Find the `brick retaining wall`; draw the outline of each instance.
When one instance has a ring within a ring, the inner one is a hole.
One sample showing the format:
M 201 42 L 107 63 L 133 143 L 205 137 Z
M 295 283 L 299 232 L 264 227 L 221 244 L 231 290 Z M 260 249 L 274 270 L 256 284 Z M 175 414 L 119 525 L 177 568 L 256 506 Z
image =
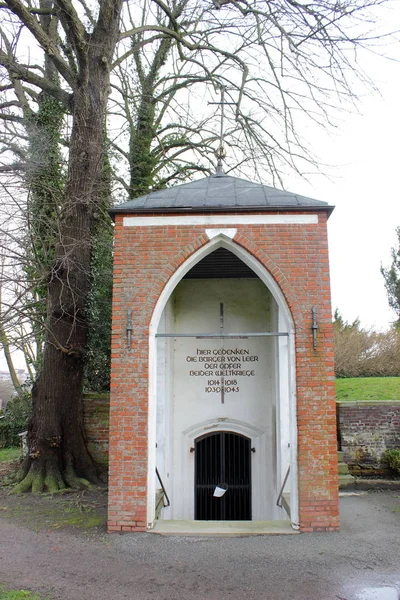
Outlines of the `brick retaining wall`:
M 341 448 L 344 452 L 344 457 L 346 462 L 374 463 L 379 461 L 385 449 L 400 448 L 400 401 L 388 401 L 386 402 L 338 402 L 339 427 L 341 442 Z
M 400 401 L 392 401 L 388 402 L 338 402 L 338 409 L 341 445 L 346 461 L 357 462 L 378 462 L 384 449 L 400 448 Z M 84 412 L 85 424 L 90 451 L 97 462 L 104 466 L 108 464 L 109 408 L 110 399 L 108 394 L 84 394 Z

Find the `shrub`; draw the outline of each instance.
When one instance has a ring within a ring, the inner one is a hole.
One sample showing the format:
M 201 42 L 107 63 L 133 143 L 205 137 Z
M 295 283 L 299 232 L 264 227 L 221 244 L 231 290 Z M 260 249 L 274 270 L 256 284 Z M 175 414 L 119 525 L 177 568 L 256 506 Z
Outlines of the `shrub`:
M 339 312 L 335 310 L 334 327 L 335 357 L 335 374 L 337 378 L 370 377 L 393 377 L 400 376 L 400 328 L 393 328 L 385 332 L 378 332 L 371 329 L 363 329 L 358 319 L 351 323 L 344 321 Z
M 14 398 L 7 403 L 2 415 L 4 418 L 0 419 L 0 448 L 13 447 L 20 445 L 20 441 L 18 434 L 26 430 L 31 413 L 31 397 L 30 390 L 24 388 L 20 395 Z
M 390 450 L 386 450 L 383 454 L 381 460 L 382 463 L 385 467 L 390 469 L 400 475 L 400 449 L 392 449 Z

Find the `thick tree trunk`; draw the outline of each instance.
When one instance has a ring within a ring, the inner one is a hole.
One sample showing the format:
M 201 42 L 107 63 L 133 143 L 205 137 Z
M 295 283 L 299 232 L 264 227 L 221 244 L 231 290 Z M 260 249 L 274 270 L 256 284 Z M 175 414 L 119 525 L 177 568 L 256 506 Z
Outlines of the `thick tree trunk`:
M 48 286 L 47 337 L 42 368 L 33 389 L 33 415 L 28 431 L 29 455 L 23 467 L 17 492 L 30 490 L 39 492 L 45 489 L 52 492 L 67 486 L 80 487 L 96 480 L 96 468 L 86 446 L 82 410 L 82 394 L 84 355 L 87 338 L 87 319 L 86 310 L 90 281 L 92 231 L 98 202 L 101 171 L 103 160 L 103 128 L 109 85 L 110 64 L 117 39 L 122 0 L 103 0 L 98 21 L 81 62 L 81 71 L 73 98 L 73 126 L 71 139 L 68 178 L 59 231 L 59 241 L 55 254 L 55 260 Z
M 67 355 L 53 345 L 47 343 L 42 371 L 32 390 L 33 406 L 33 416 L 28 428 L 29 454 L 21 474 L 23 478 L 16 491 L 27 491 L 40 492 L 45 490 L 53 492 L 66 487 L 78 488 L 97 481 L 96 469 L 86 447 L 83 423 L 81 395 L 83 361 L 80 354 Z
M 151 154 L 151 145 L 155 135 L 154 125 L 155 115 L 155 110 L 154 99 L 147 96 L 143 93 L 146 99 L 142 101 L 138 111 L 138 117 L 135 126 L 130 133 L 129 151 L 130 161 L 130 174 L 129 197 L 133 199 L 148 192 L 154 182 L 156 160 Z

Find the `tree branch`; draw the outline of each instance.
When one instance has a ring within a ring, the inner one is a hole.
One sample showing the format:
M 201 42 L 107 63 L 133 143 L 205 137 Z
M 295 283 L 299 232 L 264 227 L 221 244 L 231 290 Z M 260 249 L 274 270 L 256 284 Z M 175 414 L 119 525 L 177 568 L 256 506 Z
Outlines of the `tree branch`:
M 81 74 L 87 70 L 87 41 L 89 36 L 78 15 L 71 1 L 69 0 L 54 0 L 59 9 L 59 18 L 67 38 L 75 52 L 81 72 Z
M 22 3 L 20 0 L 5 0 L 5 3 L 8 9 L 19 18 L 21 22 L 25 25 L 48 55 L 53 60 L 56 67 L 60 74 L 73 89 L 75 85 L 75 78 L 68 65 L 63 59 L 56 45 L 50 37 L 45 32 L 38 21 Z
M 62 103 L 67 108 L 69 108 L 71 98 L 71 94 L 60 88 L 61 87 L 46 79 L 37 75 L 27 68 L 20 65 L 15 59 L 11 59 L 4 51 L 0 49 L 0 65 L 5 67 L 16 79 L 21 79 L 26 82 L 38 87 L 42 90 L 47 92 Z

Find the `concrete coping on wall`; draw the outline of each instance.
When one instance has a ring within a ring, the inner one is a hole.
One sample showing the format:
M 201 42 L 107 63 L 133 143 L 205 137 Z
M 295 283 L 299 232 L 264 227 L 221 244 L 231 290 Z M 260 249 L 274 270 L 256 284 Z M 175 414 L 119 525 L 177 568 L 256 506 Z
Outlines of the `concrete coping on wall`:
M 366 406 L 371 405 L 375 406 L 384 405 L 400 405 L 400 399 L 398 400 L 362 400 L 352 401 L 340 400 L 336 400 L 336 403 L 345 406 Z
M 361 400 L 346 401 L 348 400 L 336 400 L 336 403 L 342 405 L 354 406 L 363 405 L 378 405 L 382 404 L 386 405 L 395 404 L 400 404 L 400 399 L 394 400 L 365 400 L 359 399 Z M 106 392 L 101 393 L 87 392 L 83 394 L 83 398 L 87 399 L 100 400 L 108 400 L 110 397 L 110 393 Z

